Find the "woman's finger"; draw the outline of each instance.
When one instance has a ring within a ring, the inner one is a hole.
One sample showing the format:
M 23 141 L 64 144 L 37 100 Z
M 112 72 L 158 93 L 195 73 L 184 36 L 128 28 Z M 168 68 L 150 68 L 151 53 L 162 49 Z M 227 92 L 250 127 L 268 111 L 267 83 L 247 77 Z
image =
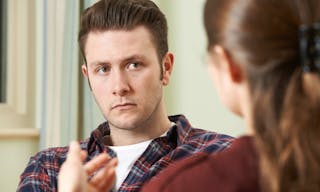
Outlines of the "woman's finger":
M 69 161 L 67 160 L 71 161 L 75 161 L 73 160 L 78 161 L 80 158 L 81 160 L 81 149 L 79 144 L 77 144 L 79 143 L 75 141 L 71 141 L 69 146 L 69 150 L 67 154 L 67 159 L 65 160 Z
M 84 168 L 88 176 L 90 176 L 97 171 L 102 167 L 106 165 L 109 160 L 111 159 L 110 156 L 105 153 L 102 153 L 95 157 L 84 165 Z
M 99 188 L 100 190 L 104 190 L 108 191 L 109 190 L 113 187 L 115 180 L 115 170 L 118 162 L 116 158 L 113 158 L 113 159 L 109 161 L 107 165 L 101 169 L 92 177 L 90 181 L 90 185 L 94 186 L 95 188 Z

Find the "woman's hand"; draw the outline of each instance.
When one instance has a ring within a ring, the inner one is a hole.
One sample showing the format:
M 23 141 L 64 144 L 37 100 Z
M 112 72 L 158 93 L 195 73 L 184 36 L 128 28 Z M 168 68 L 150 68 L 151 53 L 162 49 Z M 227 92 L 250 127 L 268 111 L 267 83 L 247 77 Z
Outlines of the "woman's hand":
M 71 142 L 68 154 L 66 160 L 61 167 L 58 178 L 58 188 L 59 192 L 97 192 L 104 191 L 102 192 L 110 191 L 114 185 L 115 179 L 115 169 L 117 164 L 117 160 L 115 158 L 111 159 L 108 155 L 104 153 L 100 154 L 85 164 L 83 162 L 87 156 L 86 152 L 81 150 L 80 145 L 76 142 Z

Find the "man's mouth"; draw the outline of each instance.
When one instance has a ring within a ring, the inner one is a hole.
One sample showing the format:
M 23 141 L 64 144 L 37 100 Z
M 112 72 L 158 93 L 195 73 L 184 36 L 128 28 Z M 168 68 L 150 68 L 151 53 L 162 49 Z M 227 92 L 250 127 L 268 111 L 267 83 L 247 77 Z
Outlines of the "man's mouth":
M 137 106 L 136 105 L 136 104 L 128 102 L 129 103 L 125 103 L 117 104 L 113 105 L 111 109 L 124 110 L 130 109 Z

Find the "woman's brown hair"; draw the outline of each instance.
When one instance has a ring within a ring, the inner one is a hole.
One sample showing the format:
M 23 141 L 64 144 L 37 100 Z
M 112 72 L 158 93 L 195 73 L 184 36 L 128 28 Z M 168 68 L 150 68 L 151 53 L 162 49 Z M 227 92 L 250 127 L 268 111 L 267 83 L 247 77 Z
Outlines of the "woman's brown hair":
M 255 139 L 260 155 L 261 191 L 320 191 L 320 133 L 320 69 L 313 71 L 303 71 L 302 60 L 299 49 L 300 43 L 299 29 L 303 26 L 311 26 L 315 23 L 320 22 L 320 0 L 207 0 L 205 5 L 204 22 L 208 39 L 208 48 L 218 45 L 223 46 L 230 56 L 244 69 L 248 80 L 252 102 L 252 110 Z M 320 38 L 315 45 L 320 49 Z

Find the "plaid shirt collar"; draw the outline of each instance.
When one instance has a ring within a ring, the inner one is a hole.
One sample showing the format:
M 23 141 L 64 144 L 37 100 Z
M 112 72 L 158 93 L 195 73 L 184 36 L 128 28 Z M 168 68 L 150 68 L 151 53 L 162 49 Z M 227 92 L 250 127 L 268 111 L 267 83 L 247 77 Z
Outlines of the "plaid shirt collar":
M 169 116 L 169 120 L 175 124 L 169 129 L 165 138 L 157 138 L 152 142 L 156 142 L 165 143 L 171 146 L 170 148 L 174 148 L 178 145 L 181 145 L 191 136 L 188 134 L 192 128 L 191 125 L 184 115 L 175 115 L 173 116 Z M 89 157 L 93 158 L 93 157 L 102 152 L 106 152 L 112 157 L 116 157 L 116 156 L 115 152 L 111 149 L 109 147 L 105 146 L 103 141 L 105 137 L 110 135 L 110 130 L 108 122 L 104 122 L 98 126 L 98 128 L 93 131 L 89 140 L 86 147 L 88 150 Z

